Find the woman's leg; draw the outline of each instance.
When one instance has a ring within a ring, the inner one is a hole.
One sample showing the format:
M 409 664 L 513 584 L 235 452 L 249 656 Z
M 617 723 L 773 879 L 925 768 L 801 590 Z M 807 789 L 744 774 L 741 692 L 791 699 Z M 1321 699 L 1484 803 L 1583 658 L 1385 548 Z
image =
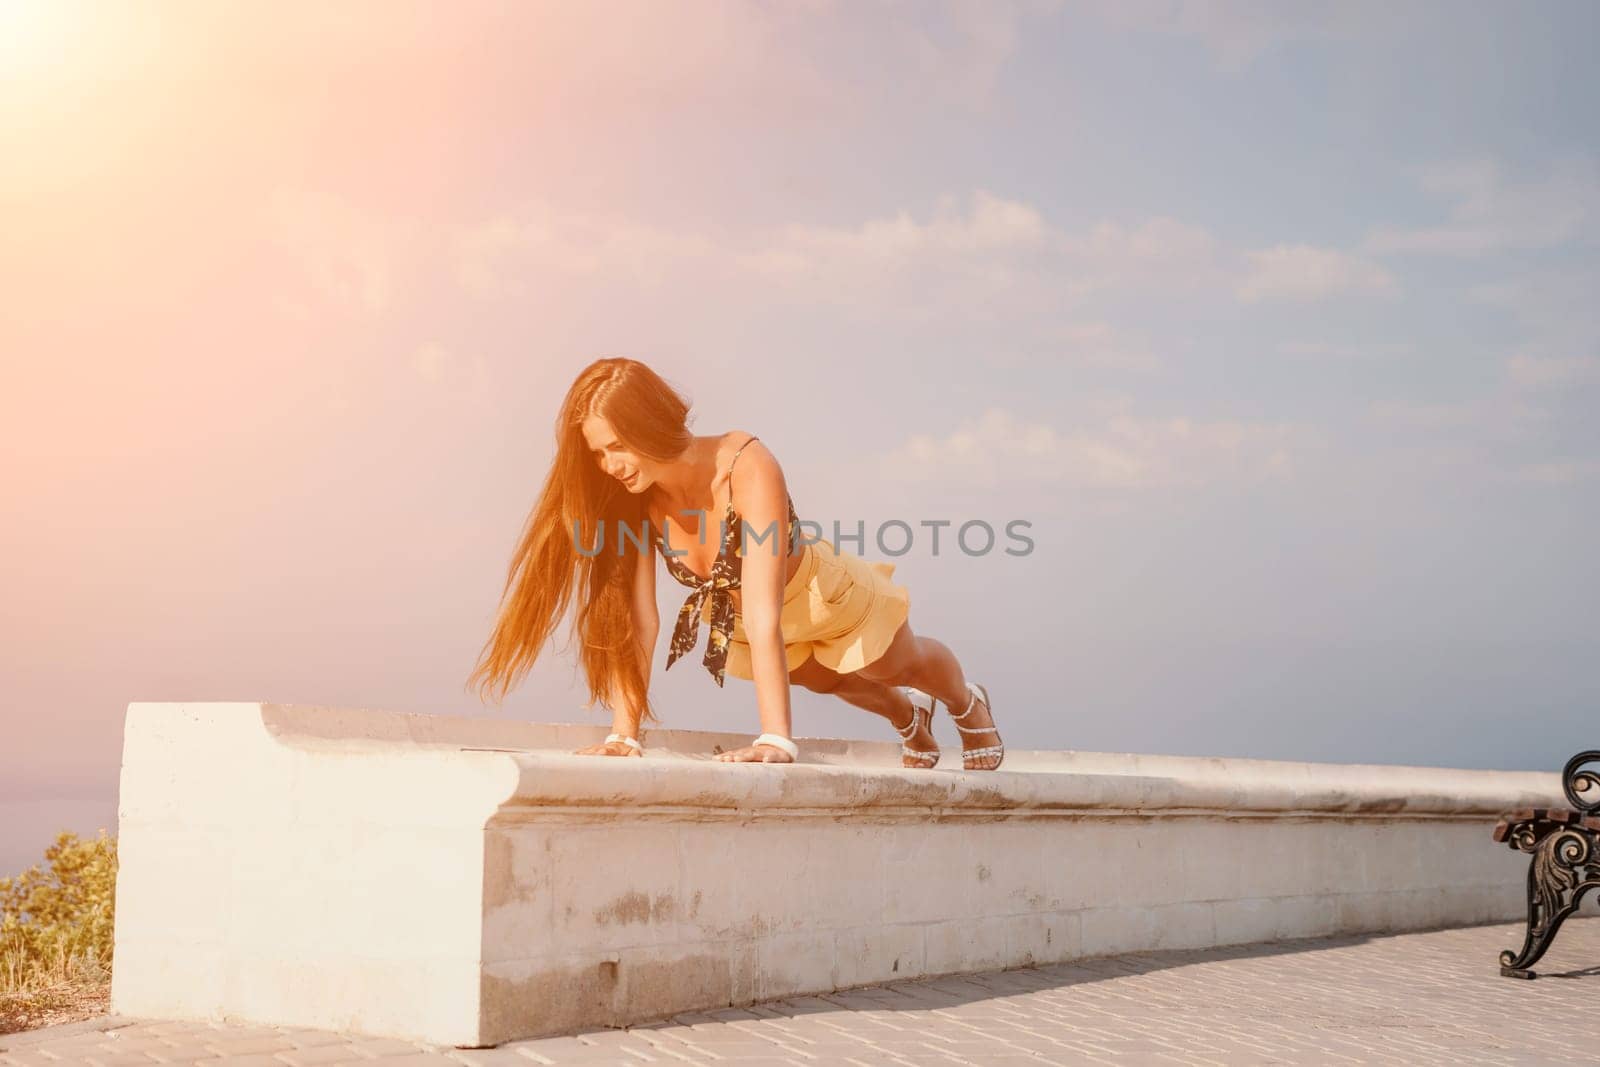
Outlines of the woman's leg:
M 904 730 L 913 717 L 914 712 L 908 696 L 898 688 L 865 678 L 859 673 L 843 674 L 827 668 L 812 657 L 790 672 L 790 681 L 814 692 L 833 694 L 853 705 L 883 716 L 898 730 Z M 906 743 L 912 750 L 931 751 L 937 746 L 928 728 L 919 728 Z M 904 766 L 916 766 L 913 762 L 903 759 Z
M 999 734 L 993 731 L 993 720 L 984 701 L 968 691 L 966 678 L 959 662 L 952 651 L 939 640 L 915 635 L 908 620 L 897 632 L 888 649 L 881 657 L 854 673 L 887 686 L 910 686 L 931 694 L 946 705 L 953 716 L 962 714 L 971 701 L 972 710 L 960 724 L 983 732 L 962 734 L 963 749 L 973 749 L 997 744 Z M 998 757 L 990 756 L 977 762 L 973 769 L 990 769 L 998 763 Z

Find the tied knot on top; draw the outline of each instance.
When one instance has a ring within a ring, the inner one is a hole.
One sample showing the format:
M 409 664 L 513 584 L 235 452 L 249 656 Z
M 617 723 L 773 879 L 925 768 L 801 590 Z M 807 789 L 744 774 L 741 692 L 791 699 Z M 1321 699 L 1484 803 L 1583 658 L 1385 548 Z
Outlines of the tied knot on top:
M 733 505 L 731 483 L 733 468 L 744 448 L 759 438 L 751 436 L 735 453 L 728 467 L 729 495 L 724 511 L 719 550 L 712 564 L 710 576 L 704 579 L 686 567 L 679 559 L 685 552 L 671 552 L 662 529 L 658 531 L 654 539 L 673 577 L 693 590 L 678 613 L 667 661 L 667 669 L 694 647 L 698 639 L 698 621 L 708 600 L 710 604 L 709 635 L 703 663 L 719 687 L 724 686 L 725 668 L 736 614 L 731 591 L 740 588 L 741 558 L 737 549 L 746 523 Z M 799 543 L 799 521 L 791 495 L 787 500 L 790 554 Z
M 713 564 L 710 578 L 685 583 L 694 587 L 680 609 L 675 625 L 667 662 L 668 670 L 679 657 L 693 649 L 698 640 L 698 624 L 708 598 L 711 605 L 708 641 L 702 662 L 720 688 L 724 685 L 726 659 L 735 615 L 731 590 L 739 587 L 739 579 L 725 559 L 720 556 Z M 688 573 L 680 564 L 678 568 Z

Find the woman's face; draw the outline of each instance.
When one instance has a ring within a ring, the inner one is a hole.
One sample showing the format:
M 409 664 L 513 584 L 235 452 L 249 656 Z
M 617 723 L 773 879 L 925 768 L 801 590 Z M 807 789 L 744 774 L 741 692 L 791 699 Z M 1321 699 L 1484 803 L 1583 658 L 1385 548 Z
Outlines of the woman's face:
M 627 449 L 618 438 L 609 422 L 604 417 L 593 415 L 584 420 L 580 428 L 592 454 L 603 473 L 619 481 L 631 493 L 640 493 L 652 483 L 657 464 Z

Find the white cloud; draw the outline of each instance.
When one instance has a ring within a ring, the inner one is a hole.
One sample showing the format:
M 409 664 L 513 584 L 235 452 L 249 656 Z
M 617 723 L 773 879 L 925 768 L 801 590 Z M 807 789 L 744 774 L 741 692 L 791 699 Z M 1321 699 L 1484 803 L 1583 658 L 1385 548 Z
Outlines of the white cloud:
M 1387 465 L 1394 470 L 1405 470 L 1410 477 L 1448 478 L 1453 481 L 1490 479 L 1500 481 L 1562 485 L 1585 479 L 1600 470 L 1600 460 L 1565 458 L 1527 462 L 1512 457 L 1550 447 L 1554 415 L 1550 409 L 1528 402 L 1516 388 L 1505 384 L 1478 397 L 1454 401 L 1377 400 L 1369 405 L 1366 413 Z
M 1600 381 L 1600 360 L 1593 357 L 1537 357 L 1519 353 L 1506 361 L 1507 376 L 1517 385 L 1526 388 L 1536 388 L 1595 382 Z
M 1569 485 L 1600 477 L 1600 459 L 1562 459 L 1523 465 L 1515 469 L 1510 476 L 1512 480 L 1549 485 Z
M 1371 402 L 1367 409 L 1367 418 L 1389 430 L 1406 429 L 1432 434 L 1448 431 L 1466 431 L 1474 439 L 1498 442 L 1524 442 L 1541 426 L 1550 422 L 1551 415 L 1547 409 L 1528 403 L 1511 391 L 1500 389 L 1477 398 L 1455 401 L 1422 401 L 1382 399 Z
M 1075 275 L 1075 291 L 1085 293 L 1120 287 L 1138 288 L 1160 283 L 1185 290 L 1226 284 L 1227 273 L 1219 261 L 1221 250 L 1215 237 L 1204 228 L 1164 216 L 1154 216 L 1131 226 L 1109 221 L 1095 224 L 1084 237 L 1064 236 L 1062 242 Z
M 1529 330 L 1568 330 L 1574 338 L 1600 338 L 1600 301 L 1595 301 L 1594 294 L 1600 291 L 1600 271 L 1591 265 L 1554 269 L 1546 268 L 1517 276 L 1478 284 L 1467 290 L 1473 298 L 1483 303 L 1504 308 Z
M 1100 222 L 1079 235 L 1054 227 L 1036 206 L 979 188 L 964 202 L 946 194 L 922 218 L 906 209 L 851 225 L 795 224 L 735 233 L 670 228 L 617 217 L 564 212 L 546 203 L 530 202 L 512 214 L 458 232 L 455 244 L 458 280 L 472 292 L 488 297 L 515 298 L 531 293 L 543 278 L 581 277 L 663 288 L 682 286 L 687 294 L 760 292 L 766 300 L 870 307 L 875 315 L 896 313 L 920 319 L 965 315 L 1012 321 L 1019 315 L 1054 317 L 1067 305 L 1115 290 L 1146 292 L 1157 286 L 1173 291 L 1229 284 L 1213 238 L 1205 229 L 1160 216 L 1130 224 Z
M 1372 254 L 1412 253 L 1475 257 L 1512 249 L 1533 249 L 1560 246 L 1594 231 L 1600 219 L 1600 170 L 1592 158 L 1569 158 L 1557 161 L 1544 176 L 1518 181 L 1506 179 L 1498 162 L 1488 159 L 1433 164 L 1413 170 L 1419 188 L 1448 203 L 1449 221 L 1433 226 L 1380 228 L 1369 234 L 1362 247 Z
M 1369 0 L 1345 0 L 1336 4 L 1292 4 L 1274 0 L 1238 0 L 1225 4 L 1204 0 L 1089 0 L 1087 8 L 1114 27 L 1135 31 L 1163 33 L 1198 38 L 1211 54 L 1216 69 L 1232 74 L 1247 68 L 1255 58 L 1282 45 L 1299 40 L 1351 39 L 1360 34 L 1371 34 L 1405 15 L 1397 6 Z
M 1348 292 L 1393 293 L 1397 288 L 1393 277 L 1380 265 L 1339 250 L 1302 244 L 1282 245 L 1245 253 L 1251 268 L 1235 290 L 1240 301 L 1251 303 L 1269 300 L 1313 301 Z
M 490 408 L 494 402 L 487 359 L 480 353 L 464 356 L 438 343 L 429 341 L 419 346 L 410 353 L 409 364 L 417 379 L 437 394 L 464 395 L 474 404 L 482 408 Z
M 1591 387 L 1600 381 L 1600 303 L 1594 296 L 1600 289 L 1600 274 L 1590 267 L 1559 270 L 1546 269 L 1513 278 L 1475 286 L 1469 291 L 1478 301 L 1504 309 L 1522 330 L 1522 336 L 1503 365 L 1508 394 L 1523 396 L 1546 395 L 1564 388 Z M 1558 480 L 1538 475 L 1533 481 Z
M 923 219 L 904 211 L 851 226 L 789 225 L 754 236 L 733 254 L 734 269 L 745 284 L 759 285 L 770 297 L 800 304 L 869 308 L 874 315 L 892 315 L 915 321 L 1017 320 L 1052 313 L 1066 296 L 1061 236 L 1034 206 L 979 189 L 965 205 L 945 195 Z
M 1052 344 L 1066 365 L 1145 372 L 1156 370 L 1162 363 L 1145 341 L 1102 321 L 1092 321 L 1050 326 L 1041 331 L 1044 340 Z
M 376 315 L 388 310 L 395 286 L 393 278 L 397 247 L 407 239 L 407 227 L 394 220 L 381 220 L 330 194 L 281 187 L 272 194 L 270 208 L 277 241 L 289 250 L 315 292 L 341 309 Z M 290 309 L 303 304 L 281 293 L 279 302 Z
M 1561 269 L 1543 269 L 1520 276 L 1476 285 L 1467 291 L 1476 301 L 1505 310 L 1521 327 L 1526 336 L 1516 346 L 1518 355 L 1558 361 L 1584 357 L 1600 351 L 1600 301 L 1594 298 L 1600 290 L 1600 272 L 1590 266 Z
M 1080 428 L 1062 429 L 1047 423 L 1023 421 L 1001 407 L 990 407 L 944 436 L 915 434 L 881 460 L 881 475 L 891 480 L 991 487 L 1002 484 L 1036 484 L 1126 490 L 1197 487 L 1220 482 L 1235 483 L 1291 478 L 1295 451 L 1310 444 L 1312 436 L 1305 428 L 1286 423 L 1252 423 L 1228 420 L 1204 421 L 1183 417 L 1141 418 L 1126 413 L 1126 403 L 1106 403 L 1099 419 Z
M 929 5 L 921 12 L 933 15 L 951 41 L 945 44 L 909 19 L 899 21 L 900 30 L 908 36 L 904 49 L 912 59 L 912 68 L 938 93 L 980 108 L 990 100 L 1001 74 L 1016 51 L 1025 17 L 1053 11 L 1061 6 L 1059 0 L 1036 0 L 1030 3 L 998 2 L 991 0 L 947 0 L 940 8 Z
M 908 102 L 931 106 L 980 110 L 986 108 L 1030 21 L 1059 7 L 1054 1 L 946 0 L 907 7 L 813 0 L 766 4 L 721 0 L 676 5 L 649 0 L 614 0 L 610 2 L 539 5 L 534 31 L 518 34 L 526 90 L 531 101 L 579 101 L 574 111 L 586 123 L 690 113 L 708 117 L 718 125 L 780 122 L 797 115 L 808 121 L 855 121 L 866 111 Z
M 1390 400 L 1373 401 L 1368 410 L 1371 417 L 1385 423 L 1421 429 L 1437 429 L 1466 426 L 1472 424 L 1478 415 L 1478 406 L 1471 403 L 1434 403 Z
M 454 248 L 457 278 L 466 290 L 480 296 L 509 297 L 521 295 L 541 275 L 579 276 L 596 281 L 629 281 L 656 286 L 674 279 L 688 265 L 726 258 L 726 252 L 713 238 L 694 231 L 672 229 L 612 216 L 563 211 L 540 201 L 528 201 L 513 213 L 457 231 Z
M 1403 342 L 1379 342 L 1343 343 L 1312 341 L 1291 341 L 1280 344 L 1278 348 L 1280 354 L 1300 357 L 1329 358 L 1344 360 L 1357 360 L 1375 358 L 1388 358 L 1408 355 L 1414 351 L 1415 345 Z
M 918 222 L 903 210 L 891 218 L 870 219 L 856 227 L 791 225 L 781 228 L 771 248 L 751 255 L 751 266 L 769 265 L 780 270 L 848 261 L 890 268 L 926 257 L 966 257 L 1039 247 L 1053 236 L 1036 208 L 1021 202 L 1006 199 L 980 189 L 973 194 L 971 210 L 963 212 L 953 197 L 943 197 L 928 222 Z

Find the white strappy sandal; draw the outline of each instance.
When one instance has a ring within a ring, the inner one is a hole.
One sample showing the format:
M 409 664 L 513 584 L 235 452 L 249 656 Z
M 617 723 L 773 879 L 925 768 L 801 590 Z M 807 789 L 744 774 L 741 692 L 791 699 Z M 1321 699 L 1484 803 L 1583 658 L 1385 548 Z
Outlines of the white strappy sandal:
M 791 761 L 797 761 L 799 752 L 798 746 L 792 739 L 770 733 L 762 733 L 752 742 L 752 746 L 765 745 L 783 751 L 789 756 Z
M 966 709 L 958 715 L 952 711 L 951 716 L 958 730 L 964 734 L 977 734 L 993 732 L 997 741 L 995 745 L 963 750 L 963 767 L 967 770 L 994 770 L 999 768 L 1004 759 L 1005 747 L 996 726 L 970 728 L 961 724 L 972 712 L 980 696 L 992 715 L 992 705 L 985 687 L 969 681 L 966 685 L 971 697 Z M 998 757 L 992 767 L 974 767 L 973 762 L 991 757 Z
M 937 745 L 931 750 L 912 749 L 906 744 L 915 734 L 919 725 L 925 725 L 931 737 L 932 733 L 931 723 L 936 700 L 931 695 L 909 686 L 902 686 L 902 690 L 909 698 L 913 708 L 913 716 L 904 729 L 895 728 L 902 739 L 902 757 L 914 761 L 907 769 L 931 769 L 937 765 L 941 754 Z
M 636 738 L 626 736 L 616 733 L 609 733 L 605 739 L 605 743 L 622 743 L 632 750 L 638 752 L 642 755 L 644 750 L 642 745 Z

